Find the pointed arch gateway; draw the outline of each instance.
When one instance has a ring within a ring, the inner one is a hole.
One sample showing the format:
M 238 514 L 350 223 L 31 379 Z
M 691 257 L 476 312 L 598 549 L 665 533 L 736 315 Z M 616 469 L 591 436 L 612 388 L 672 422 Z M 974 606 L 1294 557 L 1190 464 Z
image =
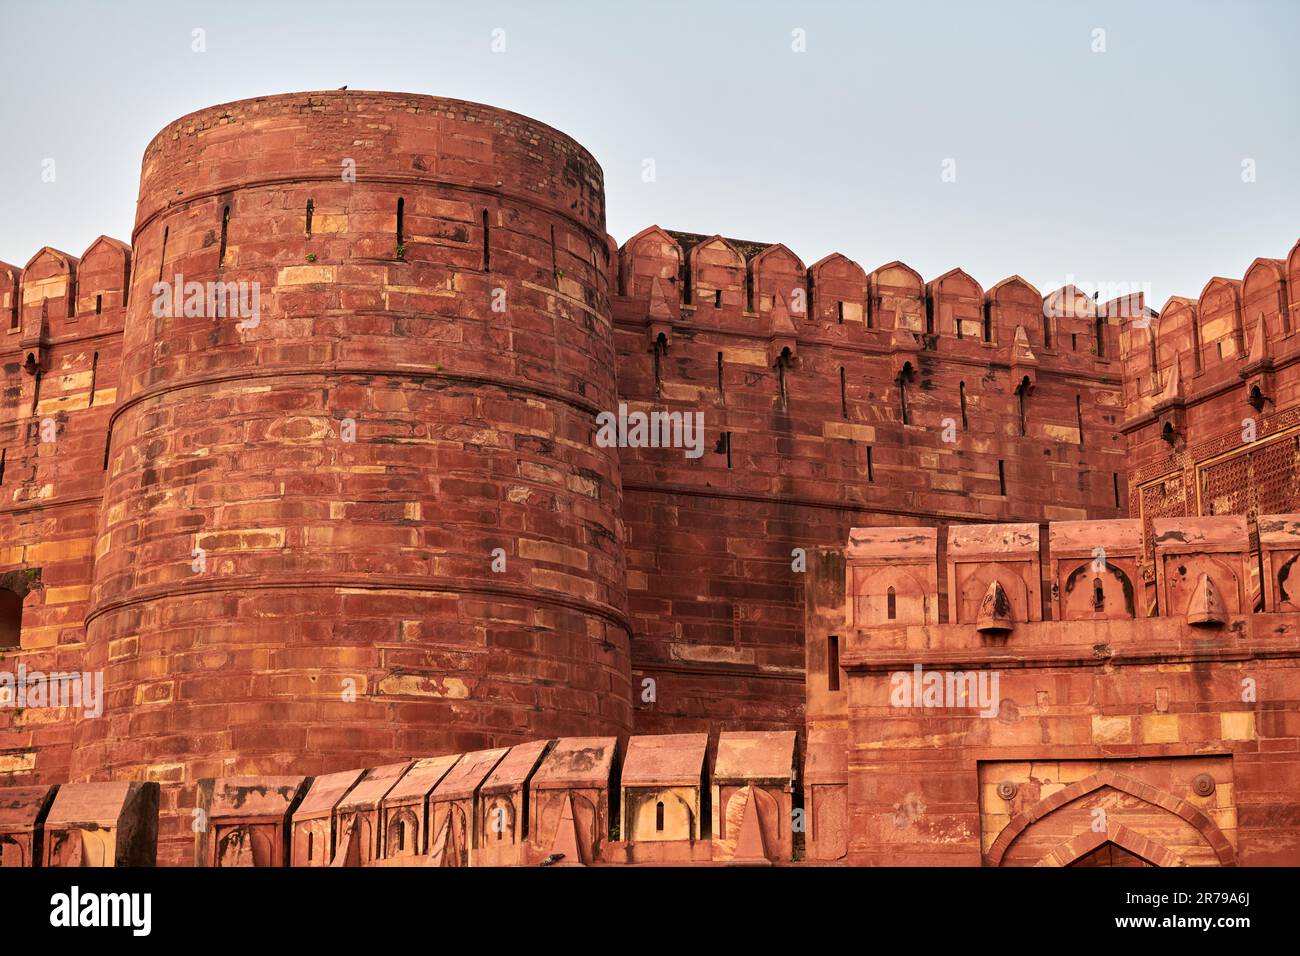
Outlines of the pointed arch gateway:
M 1063 843 L 1035 864 L 1035 866 L 1062 867 L 1088 865 L 1085 861 L 1101 850 L 1109 846 L 1121 849 L 1148 866 L 1164 868 L 1187 865 L 1184 861 L 1170 850 L 1122 825 L 1115 825 L 1102 832 L 1085 832 Z
M 1165 811 L 1197 831 L 1221 866 L 1236 866 L 1235 850 L 1223 832 L 1205 812 L 1184 800 L 1150 785 L 1108 770 L 1101 770 L 1054 793 L 1014 816 L 993 842 L 986 856 L 986 866 L 1003 866 L 1010 849 L 1031 827 L 1067 805 L 1103 788 L 1109 788 Z M 1035 865 L 1067 866 L 1110 842 L 1156 867 L 1186 865 L 1179 856 L 1136 830 L 1112 819 L 1103 832 L 1086 829 L 1056 846 L 1040 858 Z

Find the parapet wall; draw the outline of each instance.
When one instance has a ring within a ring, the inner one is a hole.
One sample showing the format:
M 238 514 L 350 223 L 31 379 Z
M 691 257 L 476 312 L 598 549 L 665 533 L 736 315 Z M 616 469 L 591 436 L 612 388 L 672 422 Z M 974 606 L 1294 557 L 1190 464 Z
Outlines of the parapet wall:
M 633 736 L 624 743 L 605 737 L 547 739 L 479 752 L 445 755 L 320 776 L 230 777 L 200 780 L 195 806 L 184 808 L 194 825 L 194 865 L 271 867 L 597 865 L 639 863 L 785 865 L 801 859 L 805 844 L 797 741 L 794 732 L 722 733 L 709 760 L 707 735 Z M 127 866 L 153 864 L 158 820 L 158 784 L 101 783 L 0 789 L 0 850 L 4 866 Z
M 688 458 L 681 449 L 622 448 L 635 685 L 648 692 L 636 700 L 638 728 L 666 732 L 722 727 L 799 727 L 803 697 L 803 553 L 840 544 L 853 526 L 1007 520 L 1044 521 L 1119 517 L 1126 501 L 1117 327 L 1105 308 L 1069 288 L 1045 296 L 1016 276 L 985 290 L 959 269 L 926 283 L 912 268 L 894 261 L 869 273 L 839 253 L 808 267 L 788 248 L 649 228 L 628 240 L 618 253 L 614 311 L 619 359 L 619 397 L 632 411 L 702 413 L 702 455 Z
M 1171 297 L 1159 314 L 1126 321 L 1123 327 L 1125 416 L 1121 429 L 1127 440 L 1130 477 L 1129 514 L 1144 521 L 1148 542 L 1155 519 L 1230 514 L 1246 516 L 1254 539 L 1260 514 L 1300 511 L 1300 334 L 1300 242 L 1283 259 L 1257 258 L 1240 281 L 1216 276 L 1207 283 L 1199 298 Z
M 81 672 L 85 665 L 84 619 L 87 613 L 111 413 L 117 399 L 126 296 L 132 263 L 130 247 L 102 235 L 79 258 L 46 246 L 21 269 L 0 262 L 0 364 L 5 379 L 0 406 L 0 586 L 18 607 L 5 609 L 8 625 L 0 640 L 5 670 L 11 673 Z M 11 782 L 50 783 L 68 779 L 72 729 L 81 709 L 55 706 L 21 710 L 14 699 L 0 713 L 0 778 Z
M 985 289 L 958 268 L 928 281 L 899 261 L 868 271 L 839 253 L 808 266 L 786 246 L 648 228 L 618 247 L 605 232 L 601 168 L 581 146 L 543 124 L 494 108 L 429 97 L 341 91 L 260 98 L 204 109 L 168 125 L 146 149 L 133 246 L 102 236 L 79 258 L 46 247 L 21 268 L 0 264 L 4 404 L 0 407 L 0 599 L 21 605 L 21 627 L 0 635 L 7 669 L 105 673 L 104 716 L 85 719 L 79 707 L 0 708 L 0 780 L 37 787 L 110 778 L 162 783 L 160 863 L 185 859 L 200 779 L 331 777 L 347 793 L 370 764 L 417 780 L 403 769 L 409 753 L 497 752 L 524 763 L 523 739 L 712 734 L 704 763 L 718 759 L 717 733 L 809 729 L 808 813 L 825 813 L 829 860 L 845 845 L 849 670 L 831 664 L 840 608 L 878 535 L 906 526 L 908 542 L 879 566 L 894 576 L 893 612 L 957 634 L 982 615 L 992 538 L 957 526 L 1015 522 L 1039 542 L 1018 558 L 1024 595 L 1003 581 L 990 606 L 1051 632 L 1094 601 L 1092 578 L 1063 592 L 1047 537 L 1070 522 L 1130 517 L 1142 523 L 1135 550 L 1120 527 L 1100 589 L 1106 613 L 1133 603 L 1132 640 L 1183 641 L 1162 600 L 1215 612 L 1196 587 L 1163 593 L 1155 534 L 1160 519 L 1241 514 L 1249 544 L 1240 590 L 1214 593 L 1232 620 L 1261 608 L 1289 610 L 1287 532 L 1259 516 L 1300 511 L 1300 411 L 1294 389 L 1300 251 L 1255 262 L 1242 280 L 1212 279 L 1198 301 L 1172 299 L 1157 316 L 1138 295 L 1100 304 L 1071 286 L 1044 295 L 1016 275 Z M 597 415 L 625 411 L 703 416 L 698 447 L 610 447 L 597 440 Z M 257 316 L 158 307 L 157 286 L 177 279 L 261 290 Z M 679 781 L 678 808 L 700 832 L 719 804 Z M 589 813 L 657 805 L 614 781 Z M 451 856 L 475 842 L 430 816 L 419 839 L 446 832 Z M 853 599 L 868 622 L 892 607 L 888 590 Z M 908 562 L 918 546 L 935 550 L 930 563 Z
M 1156 522 L 1153 579 L 1148 590 L 1140 578 L 1143 538 L 1139 520 L 1051 523 L 1046 536 L 1033 524 L 951 526 L 942 565 L 949 583 L 947 623 L 937 621 L 937 538 L 909 527 L 853 529 L 843 556 L 838 593 L 821 577 L 810 578 L 809 685 L 809 757 L 840 751 L 841 764 L 822 758 L 824 782 L 847 784 L 848 862 L 853 865 L 1295 865 L 1300 856 L 1291 824 L 1300 769 L 1296 756 L 1300 735 L 1300 625 L 1289 598 L 1291 569 L 1300 552 L 1300 516 L 1261 517 L 1262 556 L 1253 555 L 1243 515 Z M 1252 594 L 1251 570 L 1265 566 L 1258 600 Z

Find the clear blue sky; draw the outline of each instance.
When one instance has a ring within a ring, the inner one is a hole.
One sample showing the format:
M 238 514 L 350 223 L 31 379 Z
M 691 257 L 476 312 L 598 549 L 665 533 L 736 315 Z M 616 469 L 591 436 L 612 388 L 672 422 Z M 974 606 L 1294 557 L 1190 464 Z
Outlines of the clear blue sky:
M 930 278 L 961 265 L 985 286 L 1018 273 L 1046 292 L 1066 281 L 1149 283 L 1157 306 L 1170 294 L 1197 295 L 1211 274 L 1239 277 L 1256 255 L 1283 257 L 1300 234 L 1300 2 L 1218 2 L 655 2 L 270 2 L 4 2 L 0 3 L 0 129 L 0 259 L 22 265 L 45 243 L 79 255 L 100 232 L 129 240 L 143 146 L 166 122 L 198 107 L 256 95 L 338 87 L 440 94 L 506 107 L 550 123 L 584 143 L 606 170 L 609 229 L 620 243 L 647 224 L 787 244 L 808 263 L 839 250 L 869 269 L 899 257 Z M 193 29 L 206 31 L 206 53 L 192 52 Z M 490 50 L 495 28 L 505 30 L 505 53 Z M 956 182 L 941 181 L 944 160 L 955 159 Z M 807 52 L 793 52 L 793 30 L 804 30 Z M 46 158 L 55 159 L 55 182 L 41 182 Z M 1242 182 L 1242 162 L 1255 162 L 1256 182 Z M 656 180 L 643 182 L 643 160 L 654 160 Z M 1105 30 L 1105 53 L 1093 52 L 1096 29 Z

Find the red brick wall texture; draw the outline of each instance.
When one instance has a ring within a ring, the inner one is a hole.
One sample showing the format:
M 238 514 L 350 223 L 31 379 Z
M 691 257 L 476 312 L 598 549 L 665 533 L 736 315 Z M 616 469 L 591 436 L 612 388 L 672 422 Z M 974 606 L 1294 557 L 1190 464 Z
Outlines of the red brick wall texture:
M 321 774 L 544 739 L 706 733 L 713 761 L 721 732 L 800 731 L 825 702 L 806 680 L 809 572 L 857 528 L 1156 517 L 1249 513 L 1275 513 L 1300 444 L 1288 438 L 1300 406 L 1290 374 L 1300 258 L 1257 260 L 1243 281 L 1213 279 L 1198 302 L 1173 298 L 1157 318 L 1140 297 L 1099 304 L 1071 287 L 1045 294 L 1015 275 L 984 289 L 960 268 L 928 281 L 899 261 L 869 271 L 837 253 L 808 266 L 786 246 L 646 228 L 619 248 L 605 230 L 602 169 L 578 143 L 537 121 L 488 106 L 408 94 L 337 92 L 261 97 L 200 110 L 166 126 L 145 149 L 132 245 L 101 236 L 80 258 L 46 247 L 22 268 L 1 264 L 0 597 L 22 604 L 21 633 L 0 633 L 7 668 L 103 672 L 103 716 L 73 708 L 0 708 L 0 779 L 14 786 L 130 779 L 161 784 L 158 862 L 188 861 L 200 779 Z M 602 441 L 599 415 L 673 412 L 703 428 L 694 449 Z M 1276 453 L 1239 462 L 1215 486 L 1201 468 L 1239 450 L 1243 406 Z M 946 624 L 948 582 L 939 576 L 932 602 Z

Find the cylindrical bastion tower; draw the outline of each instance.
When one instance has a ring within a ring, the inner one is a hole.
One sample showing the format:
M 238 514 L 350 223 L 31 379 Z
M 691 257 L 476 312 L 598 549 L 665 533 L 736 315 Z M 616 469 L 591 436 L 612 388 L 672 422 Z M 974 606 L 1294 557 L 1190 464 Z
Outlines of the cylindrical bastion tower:
M 629 731 L 631 705 L 617 451 L 595 443 L 595 414 L 616 407 L 602 171 L 582 146 L 551 128 L 513 113 L 464 102 L 407 94 L 332 92 L 255 98 L 198 111 L 168 125 L 144 151 L 119 402 L 112 419 L 87 637 L 91 668 L 105 670 L 105 716 L 78 725 L 72 779 L 135 778 L 170 784 L 173 818 L 184 794 L 201 776 L 324 772 L 551 735 L 617 734 Z

